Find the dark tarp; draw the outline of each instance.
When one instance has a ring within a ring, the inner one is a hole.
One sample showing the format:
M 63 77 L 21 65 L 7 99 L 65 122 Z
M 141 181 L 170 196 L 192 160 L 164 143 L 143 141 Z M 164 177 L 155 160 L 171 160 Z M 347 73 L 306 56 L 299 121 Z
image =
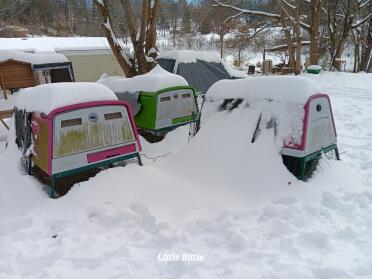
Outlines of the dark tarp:
M 222 79 L 229 79 L 233 78 L 227 73 L 222 63 L 210 62 L 203 61 L 198 59 L 196 63 L 179 63 L 177 69 L 177 74 L 185 78 L 188 83 L 199 92 L 206 93 L 210 86 L 216 82 Z M 160 66 L 169 72 L 173 73 L 175 64 L 175 60 L 169 59 L 165 59 L 161 58 L 157 60 Z
M 161 59 L 157 59 L 157 61 L 162 68 L 171 73 L 173 73 L 174 72 L 175 60 L 171 59 L 159 58 Z
M 182 76 L 186 79 L 190 86 L 195 88 L 202 93 L 206 93 L 210 86 L 211 86 L 216 82 L 222 79 L 231 79 L 230 75 L 226 71 L 224 67 L 221 63 L 208 62 L 197 60 L 197 63 L 180 63 L 177 68 L 177 74 Z
M 15 123 L 16 139 L 16 143 L 18 147 L 22 152 L 23 156 L 25 154 L 32 143 L 31 132 L 31 123 L 30 119 L 32 115 L 24 110 L 21 110 L 16 108 L 14 114 Z
M 140 93 L 139 91 L 137 92 L 115 92 L 115 93 L 119 100 L 128 102 L 131 107 L 133 115 L 134 117 L 139 112 L 141 108 L 141 104 L 139 102 L 139 97 Z

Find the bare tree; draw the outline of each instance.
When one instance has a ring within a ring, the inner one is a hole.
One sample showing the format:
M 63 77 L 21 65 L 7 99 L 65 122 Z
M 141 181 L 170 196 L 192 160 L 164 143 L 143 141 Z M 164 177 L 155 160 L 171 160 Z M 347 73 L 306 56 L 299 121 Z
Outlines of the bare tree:
M 310 64 L 314 65 L 318 65 L 320 57 L 319 36 L 321 20 L 323 12 L 323 8 L 326 0 L 313 0 L 308 2 L 310 13 L 309 20 L 308 24 L 303 24 L 301 25 L 305 30 L 309 32 L 310 38 Z
M 121 3 L 125 13 L 125 24 L 129 32 L 134 51 L 132 56 L 126 53 L 114 31 L 108 4 L 108 0 L 94 0 L 94 1 L 100 12 L 103 21 L 102 26 L 106 37 L 115 56 L 124 72 L 127 77 L 132 77 L 139 74 L 147 73 L 155 64 L 155 59 L 157 54 L 155 50 L 156 46 L 156 19 L 159 8 L 160 0 L 142 0 L 140 18 L 137 22 L 134 9 L 131 0 L 121 0 L 120 3 Z
M 1 17 L 9 15 L 15 12 L 18 7 L 19 7 L 20 3 L 20 1 L 18 0 L 0 0 L 0 15 Z
M 227 44 L 229 48 L 234 50 L 237 51 L 238 55 L 237 66 L 240 67 L 241 65 L 241 53 L 247 46 L 250 41 L 263 31 L 267 29 L 267 28 L 271 26 L 271 22 L 260 22 L 257 24 L 253 24 L 249 26 L 244 24 L 239 25 L 237 31 L 237 33 L 234 38 L 230 39 Z
M 361 53 L 359 65 L 359 71 L 372 72 L 372 17 L 370 17 L 368 24 L 367 24 L 360 30 L 360 34 Z M 370 1 L 368 9 L 368 13 L 372 13 L 372 1 Z
M 294 70 L 295 74 L 301 74 L 301 49 L 302 41 L 301 32 L 302 24 L 300 20 L 300 0 L 278 0 L 279 6 L 279 12 L 278 14 L 240 8 L 229 4 L 223 3 L 218 0 L 214 0 L 215 7 L 221 7 L 229 9 L 236 13 L 229 18 L 236 18 L 242 16 L 253 16 L 260 17 L 273 22 L 282 26 L 285 38 L 286 43 L 288 47 L 289 60 Z
M 372 12 L 368 14 L 364 17 L 359 16 L 364 13 L 360 12 L 369 4 L 370 0 L 336 0 L 335 2 L 329 1 L 325 11 L 327 15 L 328 23 L 328 31 L 330 39 L 329 49 L 331 56 L 332 66 L 337 70 L 341 70 L 341 57 L 346 45 L 347 40 L 353 31 L 367 23 L 372 16 Z

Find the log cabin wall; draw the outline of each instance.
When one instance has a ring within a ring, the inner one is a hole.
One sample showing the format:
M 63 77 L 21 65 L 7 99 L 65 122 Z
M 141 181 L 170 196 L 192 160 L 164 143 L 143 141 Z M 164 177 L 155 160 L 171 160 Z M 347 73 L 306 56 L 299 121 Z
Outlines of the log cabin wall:
M 0 63 L 0 77 L 2 74 L 4 84 L 6 89 L 16 89 L 30 87 L 35 86 L 36 82 L 30 64 L 16 61 L 12 60 L 9 60 L 4 62 Z

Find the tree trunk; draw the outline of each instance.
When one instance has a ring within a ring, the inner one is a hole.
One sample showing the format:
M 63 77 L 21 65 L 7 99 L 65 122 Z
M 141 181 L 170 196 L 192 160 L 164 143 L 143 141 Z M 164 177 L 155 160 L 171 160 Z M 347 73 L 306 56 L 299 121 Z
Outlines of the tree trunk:
M 310 64 L 313 65 L 318 65 L 319 63 L 320 56 L 319 41 L 319 32 L 321 16 L 323 5 L 324 0 L 313 0 L 311 3 L 311 7 L 310 38 Z
M 156 47 L 156 19 L 159 7 L 159 0 L 142 0 L 141 15 L 139 29 L 137 27 L 135 13 L 132 4 L 132 0 L 122 0 L 120 1 L 125 12 L 126 29 L 129 33 L 134 51 L 134 57 L 129 57 L 121 46 L 115 35 L 112 26 L 110 15 L 107 4 L 108 0 L 94 0 L 94 1 L 100 12 L 104 22 L 102 25 L 107 39 L 114 54 L 124 72 L 127 77 L 131 77 L 140 74 L 145 74 L 155 65 L 156 51 L 152 51 L 149 55 L 149 50 Z
M 369 64 L 372 64 L 372 62 L 370 62 L 372 53 L 372 16 L 369 21 L 369 24 L 367 32 L 367 38 L 365 39 L 366 43 L 366 47 L 363 52 L 362 54 L 360 67 L 360 71 L 364 71 L 368 72 L 368 68 Z
M 224 52 L 224 38 L 225 34 L 221 32 L 219 35 L 220 37 L 220 57 L 223 58 Z
M 288 48 L 289 62 L 294 70 L 295 70 L 296 66 L 296 61 L 294 53 L 294 49 L 293 45 L 292 38 L 290 31 L 290 27 L 287 24 L 287 19 L 284 11 L 283 10 L 282 3 L 281 1 L 279 2 L 280 6 L 279 5 L 280 13 L 280 18 L 281 24 L 283 28 L 285 36 L 285 40 Z
M 360 34 L 358 30 L 357 29 L 354 33 L 353 31 L 354 47 L 354 63 L 353 72 L 356 73 L 359 71 L 360 65 Z
M 336 51 L 334 56 L 333 63 L 334 68 L 338 71 L 341 71 L 341 57 L 344 50 L 345 44 L 346 44 L 347 36 L 343 35 L 341 39 L 339 40 Z
M 296 32 L 296 60 L 294 72 L 297 75 L 301 74 L 302 70 L 301 60 L 302 46 L 301 30 L 300 21 L 300 14 L 299 10 L 300 4 L 300 0 L 297 0 L 296 3 L 296 8 L 295 12 L 296 16 L 295 15 L 296 21 L 296 26 L 295 24 Z
M 104 23 L 102 23 L 103 30 L 111 48 L 113 53 L 116 58 L 126 77 L 132 77 L 137 75 L 136 71 L 125 52 L 120 45 L 113 31 L 111 25 L 112 27 L 109 11 L 108 13 L 106 0 L 103 0 L 102 4 L 96 0 L 94 0 L 97 7 L 103 19 Z

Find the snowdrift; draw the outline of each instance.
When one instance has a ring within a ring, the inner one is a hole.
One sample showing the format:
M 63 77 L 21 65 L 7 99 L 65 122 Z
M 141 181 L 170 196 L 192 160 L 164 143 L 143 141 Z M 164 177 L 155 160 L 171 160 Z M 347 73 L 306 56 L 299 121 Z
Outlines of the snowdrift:
M 144 153 L 152 157 L 165 155 L 157 160 L 146 160 L 143 168 L 133 165 L 108 170 L 87 181 L 75 186 L 65 197 L 55 200 L 48 199 L 34 178 L 28 176 L 19 168 L 16 150 L 10 139 L 8 150 L 0 155 L 0 168 L 8 171 L 1 174 L 0 188 L 0 277 L 8 278 L 165 278 L 226 278 L 230 279 L 251 278 L 305 278 L 309 279 L 330 278 L 371 278 L 370 252 L 372 241 L 370 236 L 372 203 L 372 192 L 362 186 L 344 162 L 322 160 L 313 178 L 305 183 L 294 178 L 282 164 L 280 153 L 281 144 L 271 128 L 263 129 L 253 144 L 251 140 L 260 110 L 248 110 L 244 107 L 228 112 L 217 113 L 212 103 L 204 115 L 200 132 L 186 145 L 185 141 L 188 130 L 184 126 L 168 134 L 163 142 L 154 145 L 144 142 Z M 355 118 L 346 115 L 351 107 L 360 108 L 371 98 L 370 83 L 358 101 L 350 104 L 348 97 L 339 102 L 336 117 L 346 122 L 341 133 L 348 134 Z M 156 259 L 161 252 L 176 253 L 190 252 L 205 254 L 205 260 L 199 263 L 191 262 L 162 263 Z M 353 155 L 359 155 L 361 146 L 354 144 Z M 358 127 L 369 124 L 368 113 Z M 335 95 L 339 92 L 338 85 L 333 84 Z M 365 106 L 362 111 L 367 112 L 369 107 Z

